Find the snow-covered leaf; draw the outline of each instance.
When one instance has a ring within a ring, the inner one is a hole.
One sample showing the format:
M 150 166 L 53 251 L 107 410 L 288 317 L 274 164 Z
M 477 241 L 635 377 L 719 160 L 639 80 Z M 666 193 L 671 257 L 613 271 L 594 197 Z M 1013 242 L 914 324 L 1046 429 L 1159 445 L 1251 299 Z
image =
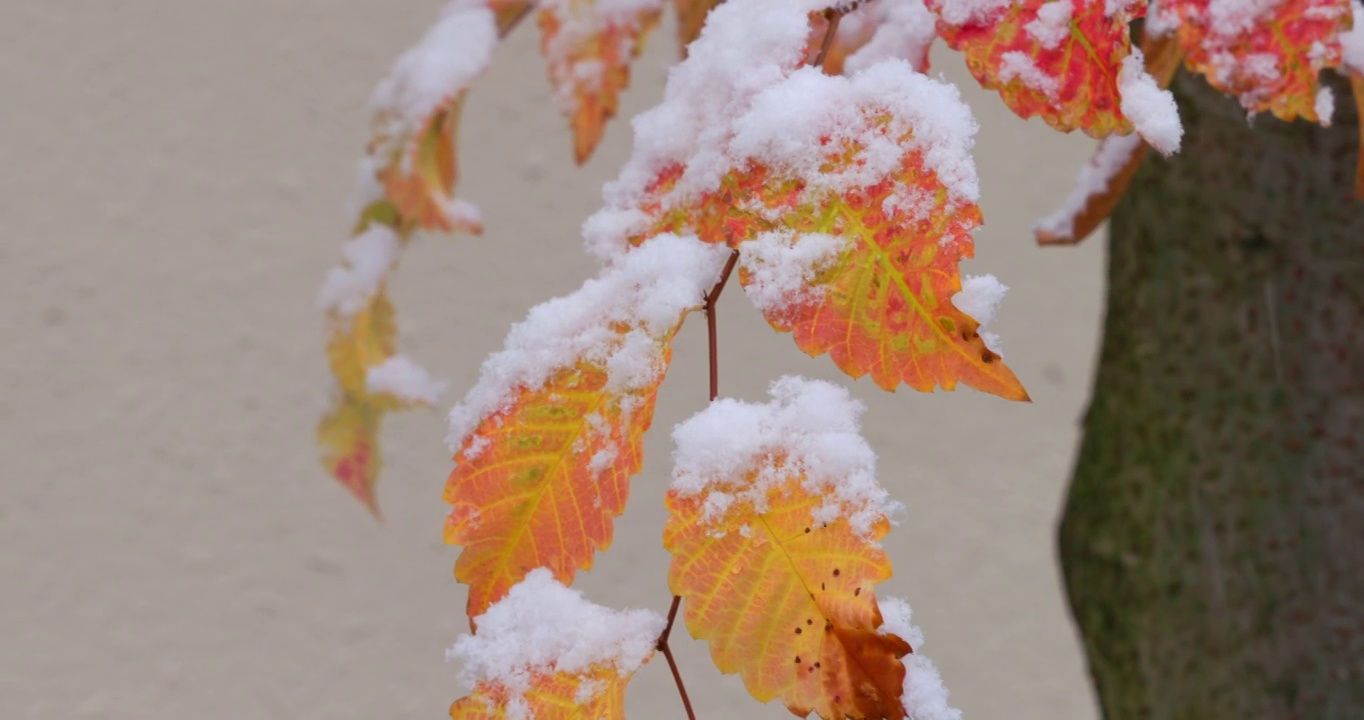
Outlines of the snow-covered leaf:
M 452 720 L 492 719 L 617 720 L 624 718 L 624 690 L 635 671 L 649 660 L 666 619 L 648 610 L 619 611 L 593 604 L 578 593 L 557 582 L 549 570 L 536 568 L 478 619 L 479 634 L 462 636 L 447 653 L 448 659 L 462 663 L 461 679 L 473 688 L 473 693 L 456 701 L 449 710 Z
M 1015 400 L 1028 397 L 1015 376 L 980 339 L 977 321 L 954 307 L 949 299 L 962 288 L 957 264 L 974 253 L 971 231 L 980 223 L 978 183 L 970 154 L 976 123 L 953 87 L 918 74 L 903 60 L 883 61 L 847 77 L 830 77 L 802 65 L 809 22 L 798 3 L 786 14 L 762 11 L 762 4 L 733 0 L 715 10 L 687 60 L 671 74 L 663 103 L 636 120 L 636 152 L 618 180 L 607 188 L 607 207 L 586 223 L 590 246 L 605 257 L 664 232 L 692 234 L 707 242 L 728 244 L 748 256 L 740 274 L 773 326 L 794 333 L 797 344 L 809 354 L 829 353 L 838 366 L 854 377 L 870 374 L 886 390 L 905 383 L 921 391 L 954 388 L 958 382 Z M 762 85 L 719 64 L 742 64 L 768 80 Z M 786 259 L 757 271 L 757 253 Z M 785 262 L 794 258 L 818 259 L 818 267 Z M 754 33 L 751 14 L 762 18 L 764 33 Z M 810 242 L 826 250 L 813 258 Z M 704 85 L 704 94 L 687 94 Z
M 1186 66 L 1204 75 L 1212 86 L 1237 98 L 1249 113 L 1268 111 L 1283 120 L 1304 119 L 1329 124 L 1329 117 L 1321 117 L 1327 105 L 1321 102 L 1319 75 L 1322 70 L 1339 65 L 1342 60 L 1340 34 L 1350 28 L 1351 9 L 1349 0 L 1161 0 L 1157 9 L 1159 26 L 1172 27 L 1184 52 Z
M 585 162 L 601 138 L 605 124 L 617 112 L 619 92 L 628 84 L 630 62 L 640 53 L 644 40 L 657 24 L 662 10 L 662 0 L 545 0 L 538 5 L 539 24 L 542 30 L 541 50 L 546 59 L 557 102 L 562 113 L 569 118 L 574 137 L 575 156 L 578 163 Z
M 686 311 L 701 306 L 703 293 L 715 281 L 726 253 L 690 238 L 663 237 L 620 258 L 575 293 L 542 304 L 510 332 L 505 349 L 485 361 L 480 381 L 451 413 L 449 438 L 456 463 L 445 489 L 445 500 L 453 506 L 445 527 L 445 542 L 464 546 L 454 571 L 457 578 L 469 585 L 468 615 L 477 616 L 534 568 L 548 567 L 559 580 L 569 584 L 577 570 L 590 567 L 594 553 L 611 545 L 613 519 L 623 511 L 630 477 L 640 469 L 642 436 L 651 423 L 656 392 L 671 357 L 670 343 Z
M 1121 106 L 1119 72 L 1130 50 L 1128 22 L 1144 13 L 1144 2 L 1105 3 L 1101 0 L 928 0 L 929 7 L 940 16 L 939 32 L 950 46 L 963 52 L 971 72 L 984 87 L 998 90 L 1007 106 L 1023 118 L 1039 115 L 1049 124 L 1064 132 L 1079 129 L 1094 137 L 1129 133 L 1133 129 Z
M 902 638 L 879 631 L 883 623 L 873 587 L 891 575 L 890 561 L 877 543 L 889 529 L 888 515 L 898 509 L 875 480 L 874 455 L 857 432 L 857 417 L 862 409 L 842 388 L 826 383 L 786 377 L 773 385 L 773 401 L 762 406 L 721 399 L 677 428 L 675 480 L 666 500 L 670 515 L 664 531 L 664 544 L 674 557 L 669 573 L 670 588 L 685 599 L 685 621 L 692 636 L 709 641 L 713 661 L 723 673 L 740 673 L 749 692 L 761 702 L 779 697 L 796 716 L 816 712 L 823 718 L 900 718 L 905 669 L 900 659 L 912 650 Z
M 387 272 L 388 247 L 396 252 L 396 238 L 380 225 L 355 239 L 348 248 L 348 264 L 333 270 L 321 298 L 328 311 L 330 336 L 327 347 L 331 370 L 337 384 L 331 399 L 331 407 L 319 423 L 317 434 L 324 467 L 376 515 L 378 510 L 374 489 L 380 465 L 377 436 L 383 413 L 417 405 L 429 405 L 433 398 L 396 392 L 397 386 L 383 387 L 383 367 L 404 363 L 394 351 L 396 330 L 391 306 L 382 288 L 382 275 Z M 372 386 L 370 375 L 379 368 L 379 387 Z M 424 372 L 412 364 L 408 376 Z M 428 377 L 425 392 L 435 389 Z

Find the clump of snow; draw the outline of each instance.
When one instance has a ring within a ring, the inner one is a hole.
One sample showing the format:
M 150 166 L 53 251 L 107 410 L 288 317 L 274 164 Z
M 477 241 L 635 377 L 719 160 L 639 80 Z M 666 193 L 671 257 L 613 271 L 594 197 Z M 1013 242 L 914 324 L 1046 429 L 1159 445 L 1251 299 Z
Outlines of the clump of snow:
M 977 124 L 953 86 L 928 79 L 902 60 L 889 60 L 863 67 L 851 77 L 827 77 L 818 68 L 801 67 L 807 50 L 808 12 L 824 8 L 824 0 L 730 0 L 712 11 L 700 37 L 690 46 L 688 59 L 671 70 L 662 104 L 634 119 L 635 150 L 618 178 L 604 188 L 605 207 L 585 222 L 584 233 L 590 252 L 607 259 L 624 251 L 631 236 L 646 229 L 651 218 L 641 211 L 656 177 L 667 168 L 680 169 L 680 176 L 665 196 L 654 199 L 666 210 L 692 203 L 716 188 L 730 171 L 760 163 L 807 183 L 806 193 L 851 190 L 880 180 L 898 166 L 906 150 L 922 151 L 925 165 L 950 189 L 949 203 L 974 202 L 980 193 L 970 152 Z M 822 172 L 828 150 L 820 141 L 826 137 L 836 147 L 857 146 L 859 156 L 836 173 Z M 908 148 L 899 147 L 897 139 L 912 130 Z
M 852 26 L 856 23 L 869 24 L 874 27 L 869 40 L 845 59 L 844 68 L 846 73 L 855 74 L 885 60 L 904 59 L 919 73 L 928 70 L 930 47 L 936 36 L 936 18 L 927 8 L 922 0 L 874 0 L 846 17 L 839 25 L 840 36 L 847 29 L 855 32 Z
M 404 355 L 399 354 L 390 357 L 382 363 L 367 369 L 365 381 L 366 390 L 371 393 L 391 395 L 403 401 L 434 405 L 447 386 L 446 382 L 433 379 L 426 370 Z
M 980 323 L 978 332 L 987 348 L 999 355 L 1001 346 L 999 337 L 986 329 L 996 319 L 999 307 L 1009 288 L 1001 283 L 991 274 L 980 276 L 965 276 L 961 290 L 953 295 L 952 300 L 954 306 Z
M 607 370 L 607 391 L 622 395 L 655 382 L 663 371 L 663 341 L 687 310 L 701 305 L 704 293 L 715 281 L 730 251 L 722 246 L 708 245 L 691 236 L 660 235 L 618 258 L 574 293 L 532 307 L 528 317 L 511 328 L 503 349 L 484 361 L 478 382 L 450 413 L 447 441 L 454 453 L 481 421 L 512 402 L 518 389 L 538 389 L 557 371 L 583 360 Z
M 1026 24 L 1024 28 L 1029 35 L 1038 40 L 1042 47 L 1046 49 L 1054 49 L 1071 34 L 1070 24 L 1073 12 L 1071 0 L 1053 0 L 1044 4 L 1038 8 L 1036 19 Z
M 385 191 L 383 184 L 379 181 L 378 174 L 381 169 L 377 158 L 371 152 L 363 155 L 357 165 L 355 189 L 349 210 L 349 215 L 358 216 L 372 203 L 384 197 Z
M 401 55 L 394 63 L 389 75 L 376 88 L 371 99 L 372 109 L 395 125 L 384 134 L 403 137 L 447 99 L 466 88 L 487 66 L 498 39 L 494 14 L 479 0 L 454 0 L 445 6 L 437 23 L 429 29 L 421 41 Z
M 1003 53 L 1000 57 L 999 79 L 1007 84 L 1017 78 L 1024 86 L 1042 93 L 1052 102 L 1056 101 L 1060 85 L 1058 78 L 1048 74 L 1035 64 L 1031 57 L 1023 51 L 1010 51 Z
M 770 385 L 771 402 L 760 404 L 722 398 L 675 428 L 674 479 L 671 487 L 684 496 L 703 495 L 703 522 L 718 522 L 735 503 L 749 503 L 757 513 L 766 512 L 768 491 L 801 475 L 804 490 L 824 498 L 824 504 L 813 513 L 817 522 L 830 522 L 844 517 L 855 533 L 867 537 L 876 523 L 903 510 L 876 481 L 874 453 L 860 434 L 858 418 L 865 408 L 838 385 L 786 375 Z
M 1347 68 L 1355 72 L 1364 74 L 1364 4 L 1357 0 L 1353 0 L 1351 4 L 1352 20 L 1352 29 L 1339 35 L 1342 52 L 1342 64 Z
M 1229 37 L 1253 30 L 1261 21 L 1266 16 L 1283 4 L 1283 0 L 1210 0 L 1207 5 L 1207 18 L 1209 22 L 1209 28 L 1213 34 Z
M 399 237 L 390 227 L 377 223 L 372 223 L 365 231 L 349 240 L 343 247 L 343 261 L 341 265 L 330 270 L 319 294 L 318 303 L 322 310 L 334 312 L 344 319 L 349 319 L 366 307 L 395 263 L 400 246 Z
M 461 662 L 460 681 L 472 687 L 481 682 L 499 685 L 518 695 L 531 689 L 535 676 L 589 671 L 605 665 L 624 677 L 636 671 L 653 653 L 656 641 L 666 624 L 666 618 L 649 610 L 616 610 L 591 603 L 580 592 L 561 585 L 547 568 L 537 568 L 509 590 L 508 594 L 476 619 L 478 634 L 461 636 L 445 654 L 448 661 Z M 528 709 L 522 696 L 509 704 L 509 710 L 519 709 L 523 715 Z M 589 701 L 594 690 L 590 688 L 580 702 Z M 596 685 L 595 693 L 604 688 Z
M 1335 107 L 1335 101 L 1334 96 L 1330 88 L 1325 85 L 1319 88 L 1314 100 L 1314 111 L 1318 117 L 1318 121 L 1322 126 L 1329 127 L 1331 124 Z
M 616 180 L 604 186 L 605 207 L 585 222 L 584 231 L 590 251 L 606 259 L 624 251 L 626 237 L 642 229 L 648 218 L 636 210 L 645 196 L 646 188 L 657 173 L 672 164 L 685 163 L 688 172 L 679 185 L 693 193 L 705 187 L 713 187 L 732 165 L 723 151 L 731 120 L 746 109 L 754 94 L 783 78 L 804 61 L 808 35 L 808 13 L 822 8 L 822 0 L 735 0 L 713 8 L 699 37 L 688 48 L 688 58 L 670 70 L 662 103 L 632 119 L 635 136 L 633 153 Z
M 459 199 L 451 199 L 444 208 L 444 215 L 457 227 L 482 229 L 483 225 L 482 212 L 477 206 L 467 201 Z
M 1139 136 L 1133 135 L 1111 135 L 1101 141 L 1095 153 L 1081 169 L 1074 186 L 1060 208 L 1053 213 L 1037 221 L 1033 229 L 1059 237 L 1071 237 L 1074 232 L 1074 222 L 1092 197 L 1100 195 L 1108 190 L 1111 182 L 1133 156 L 1141 150 L 1143 142 Z
M 486 69 L 498 40 L 495 16 L 482 0 L 454 0 L 444 7 L 440 17 L 419 42 L 396 59 L 388 75 L 376 87 L 369 101 L 375 116 L 374 127 L 375 138 L 360 164 L 353 208 L 355 214 L 385 195 L 377 174 L 411 138 L 435 110 L 467 89 L 475 78 Z M 448 220 L 456 227 L 478 230 L 482 227 L 478 209 L 467 202 L 451 200 L 444 209 Z M 410 171 L 411 153 L 402 153 L 401 158 L 404 171 Z
M 882 634 L 894 634 L 910 644 L 915 652 L 902 658 L 906 671 L 901 702 L 909 720 L 961 720 L 962 712 L 948 703 L 949 695 L 935 666 L 921 651 L 924 640 L 922 631 L 912 624 L 912 611 L 908 603 L 900 598 L 882 598 L 879 603 L 883 618 L 883 624 L 879 630 Z
M 938 14 L 946 23 L 956 26 L 963 26 L 969 24 L 984 24 L 990 22 L 994 15 L 1005 10 L 1013 4 L 1014 0 L 941 0 L 937 4 L 936 10 Z
M 1133 47 L 1130 55 L 1124 58 L 1119 74 L 1118 83 L 1121 96 L 1120 108 L 1146 142 L 1166 156 L 1179 150 L 1183 130 L 1173 95 L 1167 90 L 1161 89 L 1155 80 L 1144 68 L 1144 57 L 1139 49 Z
M 847 246 L 847 239 L 826 234 L 812 233 L 798 235 L 791 231 L 766 232 L 740 245 L 740 266 L 747 274 L 745 292 L 758 308 L 768 315 L 780 315 L 790 305 L 819 294 L 823 289 L 809 287 L 815 275 L 834 261 Z
M 955 86 L 933 80 L 914 71 L 904 60 L 890 60 L 868 67 L 850 78 L 828 76 L 816 67 L 805 67 L 755 96 L 749 110 L 736 120 L 728 150 L 737 167 L 757 161 L 805 181 L 806 191 L 844 193 L 878 183 L 899 168 L 906 150 L 922 151 L 925 168 L 934 172 L 949 191 L 949 205 L 979 199 L 979 186 L 971 153 L 977 124 L 968 107 L 961 100 Z M 827 152 L 820 143 L 826 137 L 834 148 L 844 144 L 860 146 L 856 160 L 834 172 L 827 170 Z M 905 144 L 899 139 L 910 132 L 914 136 Z

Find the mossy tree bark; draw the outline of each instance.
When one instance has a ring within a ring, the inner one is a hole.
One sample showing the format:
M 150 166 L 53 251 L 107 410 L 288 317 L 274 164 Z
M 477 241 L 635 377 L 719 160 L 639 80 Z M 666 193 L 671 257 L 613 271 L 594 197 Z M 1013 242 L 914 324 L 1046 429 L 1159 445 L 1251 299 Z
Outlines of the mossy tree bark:
M 1364 204 L 1351 198 L 1359 133 L 1348 89 L 1337 84 L 1337 124 L 1330 129 L 1257 117 L 1250 125 L 1237 104 L 1184 75 L 1175 82 L 1186 130 L 1181 153 L 1167 160 L 1148 161 L 1111 219 L 1107 318 L 1098 375 L 1059 535 L 1066 584 L 1106 719 L 1182 720 L 1364 719 Z

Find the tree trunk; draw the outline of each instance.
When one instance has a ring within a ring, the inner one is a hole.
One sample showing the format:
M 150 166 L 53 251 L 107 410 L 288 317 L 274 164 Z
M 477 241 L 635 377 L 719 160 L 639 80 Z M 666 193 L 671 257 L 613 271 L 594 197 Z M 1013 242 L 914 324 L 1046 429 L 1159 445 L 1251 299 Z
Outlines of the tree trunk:
M 1183 75 L 1175 84 L 1186 129 L 1182 151 L 1170 160 L 1148 160 L 1112 218 L 1107 317 L 1100 366 L 1058 539 L 1066 584 L 1107 720 L 1359 720 L 1364 717 L 1364 204 L 1351 198 L 1359 134 L 1348 88 L 1336 84 L 1337 124 L 1331 129 L 1258 117 L 1250 125 L 1236 103 Z

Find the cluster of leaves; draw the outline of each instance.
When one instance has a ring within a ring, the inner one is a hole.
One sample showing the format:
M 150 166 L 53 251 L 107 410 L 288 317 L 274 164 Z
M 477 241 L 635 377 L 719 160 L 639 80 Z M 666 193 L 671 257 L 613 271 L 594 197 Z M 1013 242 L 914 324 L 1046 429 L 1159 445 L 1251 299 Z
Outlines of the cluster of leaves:
M 867 0 L 831 7 L 818 0 L 675 0 L 684 60 L 670 76 L 663 104 L 636 119 L 635 151 L 583 232 L 603 268 L 576 293 L 539 305 L 512 333 L 450 417 L 447 542 L 462 547 L 454 574 L 470 587 L 467 612 L 476 631 L 455 646 L 474 692 L 451 706 L 452 717 L 621 717 L 624 685 L 656 647 L 672 662 L 667 640 L 682 601 L 689 632 L 708 641 L 719 669 L 740 673 L 753 696 L 821 717 L 954 718 L 930 664 L 910 648 L 921 640 L 902 602 L 876 597 L 875 585 L 890 576 L 890 562 L 880 545 L 897 507 L 874 480 L 874 456 L 857 434 L 857 406 L 837 387 L 786 377 L 765 406 L 720 400 L 675 431 L 678 450 L 663 542 L 674 558 L 668 578 L 675 597 L 669 616 L 623 615 L 590 604 L 565 586 L 612 542 L 614 518 L 623 512 L 675 336 L 685 318 L 698 311 L 714 322 L 714 302 L 732 273 L 771 324 L 811 355 L 827 354 L 850 377 L 869 375 L 884 389 L 951 390 L 959 383 L 1012 400 L 1028 399 L 985 327 L 1004 288 L 991 277 L 962 279 L 958 264 L 973 254 L 972 232 L 982 221 L 970 148 L 976 123 L 952 86 L 927 78 L 929 45 L 938 37 L 963 54 L 973 75 L 1020 115 L 1103 139 L 1064 210 L 1038 225 L 1039 241 L 1075 242 L 1101 223 L 1150 145 L 1165 154 L 1177 150 L 1182 128 L 1166 86 L 1180 63 L 1238 98 L 1247 110 L 1328 123 L 1333 100 L 1318 75 L 1331 67 L 1351 74 L 1357 99 L 1364 95 L 1364 35 L 1351 29 L 1350 0 L 1180 0 L 1155 6 L 1141 0 Z M 403 247 L 418 230 L 480 232 L 479 212 L 456 197 L 456 132 L 464 98 L 501 37 L 534 12 L 557 105 L 569 121 L 579 163 L 592 154 L 629 78 L 629 65 L 664 11 L 661 0 L 455 0 L 376 92 L 374 134 L 361 167 L 354 235 L 321 293 L 330 328 L 328 352 L 339 389 L 318 430 L 326 467 L 375 513 L 379 425 L 384 412 L 435 403 L 443 387 L 399 352 L 386 286 Z

